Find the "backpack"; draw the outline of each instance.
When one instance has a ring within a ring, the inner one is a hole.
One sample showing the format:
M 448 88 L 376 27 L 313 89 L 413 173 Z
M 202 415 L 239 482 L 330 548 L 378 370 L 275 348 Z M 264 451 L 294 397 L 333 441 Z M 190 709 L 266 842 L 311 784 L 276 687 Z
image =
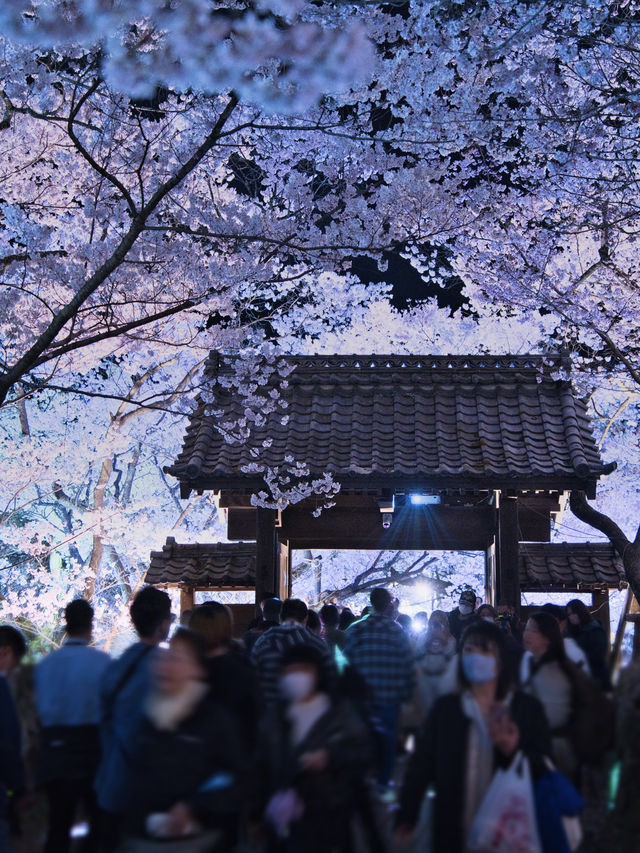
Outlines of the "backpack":
M 614 701 L 603 693 L 598 683 L 581 669 L 570 663 L 569 674 L 573 689 L 573 709 L 568 728 L 568 735 L 579 762 L 589 765 L 600 764 L 614 744 L 616 725 L 616 711 Z

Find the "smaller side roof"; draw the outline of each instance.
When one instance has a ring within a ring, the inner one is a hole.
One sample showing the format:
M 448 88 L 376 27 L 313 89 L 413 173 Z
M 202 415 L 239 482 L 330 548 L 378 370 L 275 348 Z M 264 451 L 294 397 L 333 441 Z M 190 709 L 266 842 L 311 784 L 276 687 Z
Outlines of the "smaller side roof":
M 151 553 L 150 565 L 145 578 L 146 582 L 155 586 L 190 587 L 201 589 L 221 589 L 254 588 L 256 580 L 256 550 L 255 543 L 234 543 L 182 544 L 169 537 L 162 549 Z
M 573 591 L 610 588 L 621 589 L 628 585 L 625 575 L 622 560 L 610 543 L 561 543 L 555 544 L 521 543 L 519 553 L 520 591 L 538 592 Z

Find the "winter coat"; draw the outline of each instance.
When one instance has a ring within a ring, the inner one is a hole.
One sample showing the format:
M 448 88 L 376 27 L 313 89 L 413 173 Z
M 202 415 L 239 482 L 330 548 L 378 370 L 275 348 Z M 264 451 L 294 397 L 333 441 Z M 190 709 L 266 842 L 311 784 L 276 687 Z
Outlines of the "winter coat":
M 290 837 L 283 849 L 290 853 L 332 853 L 344 843 L 350 821 L 362 792 L 362 783 L 371 763 L 371 748 L 368 733 L 361 719 L 349 702 L 336 701 L 315 723 L 300 743 L 292 745 L 291 732 L 283 705 L 265 718 L 261 737 L 260 778 L 264 785 L 259 794 L 259 803 L 264 807 L 271 796 L 279 791 L 293 788 L 304 804 L 304 811 L 301 817 L 292 824 Z M 300 768 L 300 758 L 304 753 L 325 749 L 328 753 L 328 765 L 323 771 L 311 771 Z
M 464 713 L 460 693 L 443 696 L 437 699 L 425 723 L 407 769 L 400 799 L 400 807 L 396 821 L 397 825 L 416 826 L 424 794 L 430 785 L 435 789 L 433 820 L 433 853 L 463 853 L 465 846 L 463 823 L 468 743 L 471 721 Z M 529 758 L 534 777 L 544 772 L 544 757 L 550 755 L 550 737 L 544 713 L 536 699 L 517 691 L 510 702 L 510 714 L 520 731 L 520 748 Z M 506 766 L 508 762 L 499 751 L 494 750 L 494 767 Z
M 607 662 L 607 640 L 604 629 L 599 621 L 593 619 L 588 622 L 576 633 L 572 632 L 573 637 L 586 655 L 593 678 L 598 682 L 605 693 L 612 689 Z
M 459 647 L 462 636 L 465 630 L 470 626 L 481 620 L 475 611 L 467 616 L 462 616 L 457 606 L 454 610 L 448 613 L 449 630 L 455 639 Z
M 145 820 L 149 814 L 168 811 L 179 801 L 187 804 L 198 821 L 205 829 L 227 825 L 240 808 L 241 792 L 246 783 L 248 769 L 246 751 L 235 720 L 207 694 L 178 722 L 174 729 L 159 729 L 146 715 L 143 720 L 132 757 L 135 763 L 135 769 L 132 774 L 132 791 L 128 821 L 129 832 L 134 835 L 144 835 Z
M 212 699 L 225 708 L 237 723 L 245 743 L 250 750 L 254 749 L 256 741 L 260 706 L 258 681 L 256 672 L 247 655 L 241 650 L 232 648 L 228 653 L 207 658 L 207 672 Z

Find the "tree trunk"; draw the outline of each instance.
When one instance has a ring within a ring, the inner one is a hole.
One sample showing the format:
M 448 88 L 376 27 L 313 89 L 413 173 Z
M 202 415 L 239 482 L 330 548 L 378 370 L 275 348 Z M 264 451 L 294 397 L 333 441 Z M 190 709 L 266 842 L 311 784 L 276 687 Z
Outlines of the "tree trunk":
M 104 552 L 102 523 L 101 522 L 93 536 L 93 544 L 88 566 L 88 572 L 83 593 L 83 597 L 91 603 L 93 599 L 97 575 Z M 104 496 L 112 471 L 113 462 L 111 457 L 104 459 L 98 481 L 94 490 L 93 501 L 93 511 L 100 513 L 104 510 Z
M 595 509 L 588 503 L 584 491 L 572 491 L 570 498 L 570 507 L 574 515 L 578 518 L 606 535 L 622 560 L 625 574 L 636 600 L 640 602 L 640 527 L 634 541 L 630 540 L 613 520 L 603 513 Z

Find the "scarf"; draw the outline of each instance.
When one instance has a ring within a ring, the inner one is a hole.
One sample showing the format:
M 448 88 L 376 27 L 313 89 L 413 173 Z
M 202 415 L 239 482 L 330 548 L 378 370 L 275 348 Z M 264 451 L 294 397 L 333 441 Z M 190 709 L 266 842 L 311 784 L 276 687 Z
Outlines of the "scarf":
M 145 710 L 148 718 L 159 731 L 175 731 L 183 720 L 187 718 L 195 709 L 208 691 L 208 684 L 195 680 L 188 683 L 179 694 L 164 694 L 156 691 L 151 694 L 147 701 Z
M 331 704 L 328 696 L 324 693 L 319 692 L 310 699 L 303 702 L 299 702 L 290 704 L 286 713 L 291 726 L 291 742 L 293 746 L 298 746 L 306 737 L 315 723 L 329 710 Z

